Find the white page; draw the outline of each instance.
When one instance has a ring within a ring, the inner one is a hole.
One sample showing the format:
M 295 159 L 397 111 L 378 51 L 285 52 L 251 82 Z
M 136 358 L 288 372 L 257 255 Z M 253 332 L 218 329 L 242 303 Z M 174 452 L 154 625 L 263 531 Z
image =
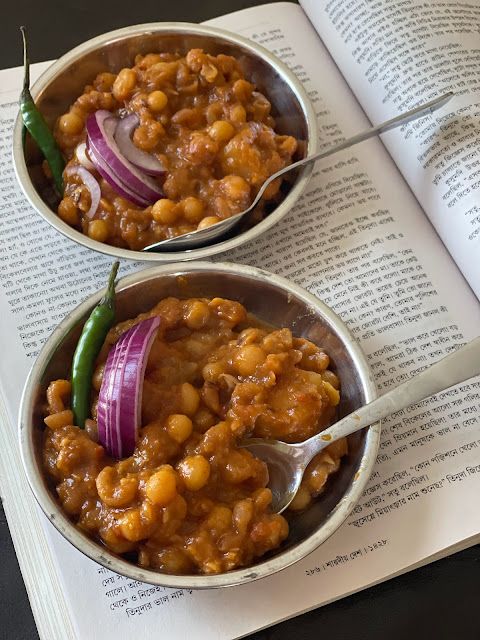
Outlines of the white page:
M 167 633 L 174 638 L 234 638 L 372 584 L 480 533 L 479 510 L 466 513 L 463 504 L 475 504 L 480 478 L 475 465 L 479 445 L 478 402 L 480 381 L 476 380 L 403 413 L 386 422 L 380 455 L 369 488 L 346 524 L 316 552 L 279 575 L 245 586 L 210 592 L 148 591 L 148 587 L 110 574 L 79 554 L 44 520 L 44 527 L 79 638 L 117 639 L 133 632 L 148 640 Z M 382 390 L 475 335 L 480 319 L 480 307 L 381 145 L 374 139 L 351 153 L 346 152 L 319 166 L 297 208 L 280 224 L 252 244 L 223 258 L 258 265 L 285 275 L 311 290 L 340 312 L 367 352 Z M 4 329 L 1 340 L 0 383 L 14 429 L 21 386 L 35 353 L 57 320 L 91 291 L 103 283 L 110 259 L 79 247 L 57 234 L 30 209 L 16 186 L 8 162 L 8 133 L 16 107 L 7 103 L 17 95 L 22 73 L 10 74 L 14 83 L 0 105 L 6 181 L 0 221 L 2 271 L 0 307 Z M 287 4 L 244 11 L 214 22 L 274 47 L 303 79 L 314 100 L 324 142 L 352 133 L 367 124 L 336 68 L 297 6 Z M 57 274 L 43 275 L 47 259 L 53 259 Z M 141 266 L 123 262 L 122 273 Z M 29 243 L 29 237 L 43 237 L 43 245 Z M 31 296 L 44 289 L 49 295 Z M 49 280 L 56 276 L 54 291 Z
M 401 0 L 380 0 L 374 3 L 334 0 L 328 3 L 315 0 L 299 0 L 372 123 L 378 123 L 447 91 L 454 91 L 456 95 L 442 110 L 385 136 L 385 145 L 474 291 L 480 300 L 480 269 L 478 257 L 480 249 L 480 48 L 480 5 L 476 2 Z

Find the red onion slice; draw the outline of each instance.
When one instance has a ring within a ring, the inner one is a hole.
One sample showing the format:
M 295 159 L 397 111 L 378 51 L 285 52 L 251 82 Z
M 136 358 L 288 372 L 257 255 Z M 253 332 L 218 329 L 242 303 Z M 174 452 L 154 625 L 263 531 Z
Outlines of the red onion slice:
M 72 175 L 78 175 L 89 192 L 91 199 L 90 209 L 85 214 L 87 218 L 92 218 L 96 212 L 101 198 L 101 192 L 99 184 L 95 178 L 85 167 L 78 165 L 72 166 L 72 165 L 66 168 L 65 173 L 67 176 Z
M 160 323 L 160 317 L 154 316 L 138 323 L 125 332 L 110 350 L 106 362 L 97 405 L 97 417 L 99 441 L 111 457 L 118 458 L 129 457 L 134 451 L 141 422 L 141 415 L 143 384 L 148 357 Z
M 143 173 L 123 156 L 114 139 L 114 133 L 113 122 L 117 123 L 118 119 L 113 117 L 109 111 L 99 110 L 87 116 L 86 127 L 89 140 L 89 149 L 93 150 L 97 158 L 101 158 L 123 184 L 150 204 L 163 197 L 163 192 L 154 180 Z M 107 122 L 110 118 L 112 122 Z
M 86 143 L 80 143 L 76 148 L 75 153 L 77 158 L 81 165 L 85 167 L 87 170 L 92 171 L 96 169 L 94 165 L 89 158 Z
M 100 174 L 120 196 L 128 200 L 134 204 L 143 208 L 149 206 L 150 202 L 140 196 L 123 183 L 107 164 L 98 156 L 94 149 L 87 145 L 91 160 L 92 160 L 97 170 Z
M 116 126 L 114 137 L 120 151 L 127 160 L 147 174 L 155 176 L 161 176 L 167 171 L 155 156 L 137 148 L 132 139 L 133 130 L 139 126 L 139 120 L 137 114 L 132 114 L 119 120 Z

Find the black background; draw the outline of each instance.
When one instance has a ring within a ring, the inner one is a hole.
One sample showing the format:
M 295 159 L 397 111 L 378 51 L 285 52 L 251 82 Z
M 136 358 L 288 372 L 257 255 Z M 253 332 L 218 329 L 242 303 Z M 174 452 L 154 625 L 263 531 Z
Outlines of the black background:
M 298 640 L 328 639 L 343 640 L 410 640 L 435 638 L 435 640 L 480 639 L 480 546 L 473 548 L 347 598 L 253 635 L 252 640 L 285 640 L 291 638 Z M 89 38 L 109 30 L 138 23 L 158 21 L 184 21 L 197 22 L 240 9 L 263 3 L 255 0 L 142 0 L 137 1 L 73 0 L 4 0 L 1 13 L 2 27 L 0 46 L 0 68 L 21 65 L 19 25 L 25 24 L 28 29 L 32 62 L 56 58 L 74 46 Z M 34 640 L 38 637 L 4 515 L 0 509 L 0 640 Z M 78 585 L 82 589 L 89 586 Z

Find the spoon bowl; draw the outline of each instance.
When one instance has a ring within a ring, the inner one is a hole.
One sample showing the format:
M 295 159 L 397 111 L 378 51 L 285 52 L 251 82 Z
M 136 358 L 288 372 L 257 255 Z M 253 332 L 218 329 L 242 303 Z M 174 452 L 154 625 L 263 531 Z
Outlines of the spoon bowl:
M 267 464 L 269 473 L 269 481 L 268 485 L 272 492 L 272 510 L 280 514 L 290 505 L 301 483 L 304 471 L 312 458 L 336 440 L 347 436 L 391 415 L 391 414 L 472 377 L 480 374 L 480 336 L 456 351 L 432 365 L 419 374 L 411 378 L 389 392 L 348 415 L 330 427 L 302 443 L 288 444 L 280 441 L 263 439 L 250 439 L 243 446 Z

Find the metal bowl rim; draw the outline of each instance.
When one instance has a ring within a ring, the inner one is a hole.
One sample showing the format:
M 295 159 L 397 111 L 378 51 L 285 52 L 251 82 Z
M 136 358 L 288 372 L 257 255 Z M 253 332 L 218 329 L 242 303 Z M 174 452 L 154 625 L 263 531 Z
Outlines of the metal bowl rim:
M 311 553 L 331 535 L 346 519 L 361 495 L 369 479 L 376 459 L 380 438 L 380 423 L 371 426 L 367 433 L 359 470 L 348 489 L 319 529 L 294 547 L 274 557 L 249 567 L 211 576 L 184 576 L 164 574 L 136 566 L 116 556 L 82 534 L 63 512 L 40 478 L 32 438 L 34 425 L 32 420 L 36 386 L 42 375 L 44 369 L 67 331 L 78 322 L 100 300 L 102 289 L 88 298 L 74 309 L 56 328 L 40 352 L 28 375 L 23 391 L 19 415 L 19 433 L 22 462 L 29 484 L 38 503 L 47 517 L 61 534 L 76 548 L 94 561 L 115 572 L 141 582 L 173 588 L 205 589 L 232 586 L 247 583 L 273 574 L 286 568 Z M 367 401 L 372 401 L 376 396 L 376 387 L 366 358 L 356 340 L 339 317 L 327 305 L 305 290 L 282 277 L 254 267 L 224 263 L 193 262 L 163 265 L 144 270 L 120 279 L 117 290 L 122 290 L 153 278 L 199 272 L 218 272 L 270 283 L 285 291 L 290 292 L 332 324 L 354 363 Z
M 313 171 L 313 165 L 308 165 L 301 170 L 294 184 L 284 200 L 262 221 L 251 228 L 229 239 L 201 248 L 184 251 L 168 252 L 144 252 L 120 248 L 93 240 L 64 222 L 43 200 L 37 192 L 30 178 L 26 164 L 22 141 L 22 120 L 19 112 L 14 125 L 12 154 L 15 173 L 24 194 L 34 209 L 52 226 L 63 235 L 85 247 L 110 256 L 131 260 L 157 263 L 201 259 L 230 250 L 249 242 L 269 229 L 288 213 L 306 187 Z M 304 116 L 307 130 L 307 144 L 306 155 L 313 155 L 319 148 L 317 120 L 313 106 L 301 82 L 289 68 L 268 50 L 248 39 L 223 29 L 186 22 L 159 22 L 135 25 L 108 32 L 88 40 L 63 55 L 43 72 L 32 87 L 31 92 L 35 100 L 40 95 L 59 72 L 91 51 L 124 38 L 154 32 L 186 33 L 207 36 L 217 36 L 247 49 L 254 55 L 263 59 L 283 77 L 298 100 Z

